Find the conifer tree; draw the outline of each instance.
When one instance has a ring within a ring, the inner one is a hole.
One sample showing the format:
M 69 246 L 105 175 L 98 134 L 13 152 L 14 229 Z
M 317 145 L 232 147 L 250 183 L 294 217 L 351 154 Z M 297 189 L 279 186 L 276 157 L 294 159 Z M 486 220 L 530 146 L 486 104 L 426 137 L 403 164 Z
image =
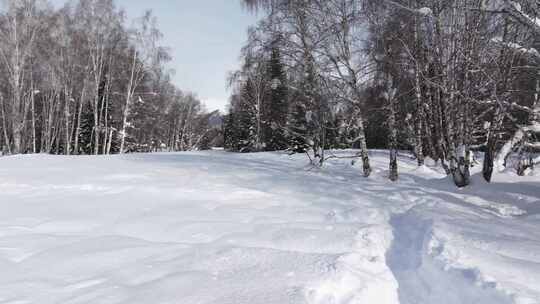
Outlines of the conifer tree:
M 288 109 L 287 98 L 287 78 L 283 68 L 279 48 L 274 44 L 271 51 L 271 57 L 268 64 L 268 78 L 270 82 L 270 86 L 268 95 L 265 101 L 266 105 L 265 134 L 265 142 L 266 150 L 271 151 L 281 150 L 285 149 L 287 145 L 285 135 L 284 127 L 286 126 Z

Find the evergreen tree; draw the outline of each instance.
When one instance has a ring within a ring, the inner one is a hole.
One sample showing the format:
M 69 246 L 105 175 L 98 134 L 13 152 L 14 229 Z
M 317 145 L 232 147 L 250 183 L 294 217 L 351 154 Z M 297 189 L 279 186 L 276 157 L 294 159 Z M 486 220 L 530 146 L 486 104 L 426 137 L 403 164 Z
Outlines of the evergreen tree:
M 257 147 L 256 130 L 256 119 L 254 115 L 252 107 L 249 102 L 253 92 L 251 82 L 249 79 L 241 88 L 241 94 L 231 96 L 231 101 L 229 113 L 226 118 L 224 134 L 225 138 L 225 148 L 234 152 L 251 152 L 255 151 Z
M 288 107 L 287 100 L 287 79 L 281 59 L 280 51 L 275 42 L 272 48 L 271 55 L 268 65 L 268 78 L 270 82 L 270 88 L 265 101 L 266 116 L 264 120 L 265 135 L 264 136 L 266 148 L 267 151 L 273 151 L 286 149 L 287 145 L 284 129 L 287 122 Z
M 224 125 L 224 146 L 225 150 L 230 151 L 237 151 L 238 141 L 238 137 L 236 125 L 237 120 L 235 119 L 235 115 L 232 109 L 230 109 L 228 114 L 225 116 L 224 120 L 225 124 Z
M 288 149 L 293 152 L 298 153 L 306 153 L 310 147 L 314 147 L 315 143 L 314 128 L 314 109 L 315 105 L 314 98 L 314 85 L 315 79 L 313 70 L 312 61 L 306 58 L 303 66 L 301 75 L 295 75 L 299 84 L 300 89 L 295 91 L 290 109 L 289 120 L 287 124 L 288 138 Z
M 262 126 L 257 124 L 262 124 L 261 119 L 256 117 L 257 113 L 253 100 L 257 99 L 254 84 L 252 80 L 248 78 L 242 88 L 241 97 L 238 104 L 236 116 L 238 120 L 238 130 L 237 130 L 239 141 L 238 151 L 243 152 L 247 152 L 260 151 L 264 146 L 262 139 Z
M 92 147 L 93 146 L 94 118 L 92 107 L 89 103 L 85 103 L 83 110 L 81 114 L 81 119 L 80 117 L 81 123 L 79 137 L 79 150 L 81 150 L 76 153 L 85 154 L 91 154 L 93 150 Z
M 298 153 L 305 153 L 309 147 L 307 140 L 307 129 L 306 108 L 304 103 L 298 99 L 292 104 L 287 125 L 287 133 L 288 149 L 293 152 Z

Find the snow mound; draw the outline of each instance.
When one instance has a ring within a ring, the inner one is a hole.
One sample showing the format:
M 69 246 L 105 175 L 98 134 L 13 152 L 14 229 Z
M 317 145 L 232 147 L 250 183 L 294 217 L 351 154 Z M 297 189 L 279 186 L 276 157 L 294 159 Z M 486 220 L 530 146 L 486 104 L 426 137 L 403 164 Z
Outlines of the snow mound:
M 429 8 L 427 7 L 423 7 L 417 10 L 418 12 L 419 13 L 425 16 L 429 16 L 433 15 L 433 11 Z
M 306 297 L 309 304 L 324 304 L 328 303 L 339 304 L 368 303 L 375 303 L 387 304 L 398 303 L 397 293 L 398 285 L 386 262 L 385 254 L 392 238 L 391 230 L 385 226 L 368 226 L 360 230 L 355 238 L 355 247 L 353 252 L 340 256 L 329 268 L 328 274 L 324 280 L 308 288 Z

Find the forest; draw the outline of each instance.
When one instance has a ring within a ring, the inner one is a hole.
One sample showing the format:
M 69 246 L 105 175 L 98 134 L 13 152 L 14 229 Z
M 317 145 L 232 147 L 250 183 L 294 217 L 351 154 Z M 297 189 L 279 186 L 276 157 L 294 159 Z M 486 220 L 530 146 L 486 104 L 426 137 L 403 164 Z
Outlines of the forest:
M 55 9 L 50 2 L 39 0 L 1 1 L 0 22 L 0 86 L 1 130 L 0 145 L 3 154 L 44 153 L 71 155 L 89 154 L 93 155 L 132 152 L 177 151 L 209 148 L 222 132 L 209 124 L 212 117 L 219 116 L 217 112 L 209 113 L 194 93 L 183 91 L 171 82 L 172 71 L 166 66 L 170 58 L 169 49 L 160 44 L 162 36 L 157 26 L 156 19 L 149 10 L 142 16 L 131 19 L 110 0 L 91 0 L 69 1 L 63 8 Z
M 368 148 L 390 149 L 389 179 L 398 179 L 397 153 L 402 150 L 411 150 L 421 167 L 427 157 L 439 163 L 461 188 L 470 183 L 470 166 L 481 165 L 484 178 L 490 182 L 494 170 L 511 169 L 521 175 L 539 163 L 540 140 L 539 64 L 540 4 L 534 0 L 511 1 L 507 0 L 391 0 L 243 0 L 246 9 L 262 15 L 260 22 L 249 30 L 249 38 L 242 52 L 243 66 L 228 79 L 233 91 L 230 103 L 230 110 L 225 119 L 225 146 L 232 151 L 269 151 L 285 149 L 308 154 L 313 164 L 320 165 L 336 155 L 329 154 L 328 149 L 356 148 L 366 177 L 371 173 Z M 479 151 L 485 153 L 483 161 L 474 157 Z
M 482 166 L 484 179 L 490 181 L 494 170 L 512 169 L 521 176 L 540 162 L 540 80 L 538 66 L 540 55 L 538 37 L 540 33 L 539 4 L 533 0 L 435 0 L 242 0 L 244 8 L 259 17 L 259 22 L 251 27 L 240 55 L 241 67 L 226 79 L 231 95 L 227 113 L 209 112 L 195 94 L 178 88 L 171 79 L 174 72 L 167 65 L 171 58 L 169 49 L 161 44 L 162 35 L 151 11 L 132 20 L 110 0 L 72 0 L 59 9 L 44 0 L 2 1 L 3 9 L 0 14 L 0 145 L 3 154 L 47 153 L 67 155 L 202 150 L 220 146 L 231 152 L 285 151 L 306 154 L 313 165 L 322 166 L 328 159 L 337 157 L 330 150 L 353 148 L 360 152 L 349 157 L 361 164 L 364 177 L 372 173 L 368 148 L 390 149 L 389 179 L 398 180 L 397 154 L 402 150 L 411 151 L 421 167 L 427 157 L 442 166 L 460 188 L 469 184 L 471 166 Z

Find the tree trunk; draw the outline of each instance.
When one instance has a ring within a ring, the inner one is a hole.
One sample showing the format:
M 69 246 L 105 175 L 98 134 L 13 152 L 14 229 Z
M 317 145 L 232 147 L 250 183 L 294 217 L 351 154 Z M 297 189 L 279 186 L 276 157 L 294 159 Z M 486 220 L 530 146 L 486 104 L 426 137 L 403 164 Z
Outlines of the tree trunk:
M 127 91 L 126 101 L 124 110 L 123 115 L 121 138 L 120 152 L 121 154 L 125 152 L 125 142 L 127 130 L 127 124 L 128 120 L 130 103 L 131 103 L 134 91 L 134 84 L 136 75 L 137 55 L 137 51 L 133 51 L 133 56 L 132 60 L 131 73 Z
M 389 146 L 390 150 L 389 177 L 390 181 L 398 181 L 398 169 L 397 156 L 398 152 L 397 147 L 397 130 L 396 125 L 395 106 L 394 101 L 390 100 L 390 106 L 389 125 L 390 131 Z
M 423 105 L 421 84 L 420 73 L 420 66 L 418 62 L 420 56 L 417 56 L 414 63 L 415 83 L 415 88 L 416 108 L 417 112 L 415 133 L 416 137 L 415 144 L 415 152 L 418 162 L 418 166 L 423 166 L 424 164 L 423 138 L 422 134 L 423 130 L 424 117 L 423 112 Z M 418 37 L 417 18 L 415 15 L 414 20 L 414 39 L 417 46 L 417 53 L 420 53 L 418 45 Z
M 36 138 L 36 128 L 35 109 L 35 95 L 33 90 L 32 95 L 31 104 L 32 128 L 32 145 L 34 155 L 37 151 Z
M 369 154 L 367 144 L 365 133 L 364 123 L 362 115 L 359 112 L 356 119 L 356 126 L 359 134 L 358 135 L 357 141 L 359 142 L 360 148 L 360 155 L 362 160 L 364 177 L 369 177 L 371 174 L 372 170 L 370 164 L 369 158 Z
M 0 102 L 1 110 L 2 114 L 3 132 L 5 142 L 4 144 L 6 148 L 7 146 L 7 152 L 10 154 L 12 154 L 11 146 L 9 137 L 8 133 L 7 124 L 8 126 L 6 119 L 4 101 L 3 97 L 0 93 Z
M 65 98 L 64 116 L 65 118 L 65 155 L 70 155 L 71 153 L 71 142 L 70 123 L 70 115 L 71 117 L 70 110 L 71 95 L 69 92 L 67 88 L 65 88 L 64 98 Z
M 470 183 L 470 165 L 469 161 L 470 157 L 467 154 L 467 148 L 463 144 L 458 147 L 458 158 L 457 165 L 452 171 L 453 179 L 457 187 L 462 188 L 468 186 Z
M 495 112 L 494 117 L 487 135 L 487 144 L 483 164 L 483 169 L 482 171 L 484 179 L 488 182 L 491 182 L 492 176 L 494 170 L 494 166 L 497 142 L 496 132 L 497 132 L 502 124 L 504 117 L 504 111 L 499 104 Z M 505 150 L 508 148 L 504 148 Z
M 83 87 L 81 93 L 78 110 L 77 116 L 77 120 L 75 130 L 74 152 L 77 156 L 79 153 L 79 140 L 81 128 L 81 120 L 82 112 L 85 100 L 86 86 L 86 78 L 83 83 Z
M 101 130 L 100 126 L 99 107 L 99 88 L 96 88 L 96 95 L 94 98 L 94 107 L 93 111 L 94 117 L 94 155 L 98 155 L 99 153 L 100 134 Z

